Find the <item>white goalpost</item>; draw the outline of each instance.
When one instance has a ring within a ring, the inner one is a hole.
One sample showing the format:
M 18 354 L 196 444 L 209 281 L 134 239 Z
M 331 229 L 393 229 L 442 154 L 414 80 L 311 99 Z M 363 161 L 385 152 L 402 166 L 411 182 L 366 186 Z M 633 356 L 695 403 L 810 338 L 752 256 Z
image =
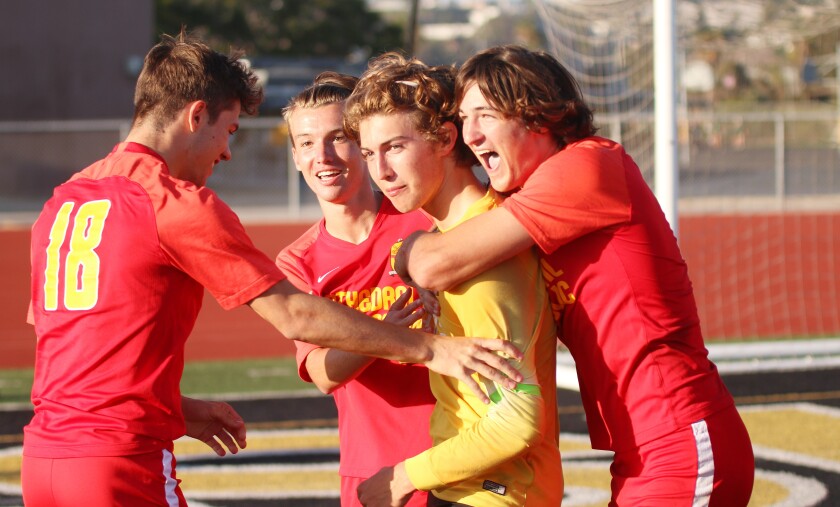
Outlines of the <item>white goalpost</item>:
M 675 24 L 675 0 L 534 0 L 543 22 L 551 50 L 575 76 L 588 103 L 593 107 L 602 135 L 621 143 L 634 158 L 653 187 L 672 229 L 677 233 L 678 171 L 677 159 L 676 116 L 677 101 L 675 61 L 676 47 Z
M 840 105 L 840 13 L 834 0 L 753 0 L 746 2 L 675 0 L 534 0 L 550 50 L 574 75 L 588 104 L 593 108 L 600 135 L 621 143 L 638 164 L 676 234 L 689 268 L 704 332 L 708 337 L 724 339 L 836 336 L 840 333 Z
M 654 0 L 653 31 L 654 53 L 654 92 L 655 128 L 654 145 L 655 193 L 675 235 L 679 234 L 678 219 L 679 177 L 676 104 L 677 106 L 676 63 L 675 0 Z

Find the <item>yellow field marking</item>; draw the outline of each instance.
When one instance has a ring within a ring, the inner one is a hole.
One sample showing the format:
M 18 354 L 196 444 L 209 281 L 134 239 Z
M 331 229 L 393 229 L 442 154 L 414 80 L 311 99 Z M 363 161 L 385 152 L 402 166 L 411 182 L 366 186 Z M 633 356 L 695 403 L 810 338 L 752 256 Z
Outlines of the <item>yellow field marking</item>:
M 561 433 L 559 445 L 561 453 L 561 457 L 565 453 L 578 452 L 576 451 L 587 452 L 591 451 L 591 446 L 589 438 L 587 435 L 580 435 Z
M 18 446 L 1 450 L 0 453 L 0 486 L 7 488 L 20 489 L 20 470 L 22 459 L 22 447 Z
M 190 461 L 214 455 L 204 443 L 185 438 L 175 442 L 175 454 L 179 461 L 177 472 L 186 496 L 198 499 L 251 498 L 284 498 L 300 495 L 337 496 L 340 486 L 337 463 L 309 464 L 244 464 L 231 457 L 220 458 L 211 465 L 189 466 Z M 781 458 L 770 456 L 774 460 L 785 461 L 784 456 L 791 456 L 798 465 L 807 466 L 810 458 L 817 468 L 833 470 L 834 464 L 840 469 L 840 448 L 827 443 L 840 441 L 840 410 L 801 403 L 794 404 L 742 407 L 740 411 L 759 455 L 762 449 L 778 450 Z M 610 480 L 609 467 L 610 453 L 591 451 L 587 435 L 561 433 L 560 438 L 561 453 L 564 457 L 564 471 L 569 507 L 603 506 L 609 495 Z M 260 453 L 299 451 L 327 451 L 324 461 L 335 460 L 329 451 L 338 448 L 338 433 L 334 427 L 321 429 L 269 430 L 253 430 L 249 432 L 248 447 L 238 455 L 245 458 L 249 452 Z M 793 499 L 801 485 L 815 479 L 785 474 L 785 481 L 776 473 L 758 470 L 750 507 L 767 507 Z M 20 487 L 21 446 L 0 450 L 0 489 L 6 494 L 14 494 Z
M 193 470 L 178 471 L 178 477 L 183 480 L 182 489 L 187 496 L 205 497 L 209 491 L 224 492 L 226 497 L 235 497 L 244 495 L 263 496 L 267 493 L 280 493 L 292 491 L 333 491 L 337 494 L 340 489 L 340 482 L 337 466 L 329 470 L 311 470 L 256 471 L 245 466 L 236 471 L 230 470 L 229 474 L 222 470 L 193 471 Z
M 756 477 L 754 483 L 753 492 L 748 507 L 766 507 L 775 505 L 790 498 L 793 492 L 783 485 L 770 480 L 766 480 L 760 477 Z
M 240 453 L 246 453 L 250 451 L 300 449 L 313 449 L 338 448 L 339 443 L 337 429 L 323 430 L 271 431 L 255 431 L 249 432 L 246 449 L 241 450 Z M 198 454 L 207 454 L 213 452 L 204 443 L 190 438 L 186 437 L 175 441 L 175 456 L 180 457 Z
M 565 462 L 563 466 L 565 485 L 565 492 L 570 501 L 564 500 L 563 505 L 567 506 L 572 503 L 574 507 L 603 507 L 610 499 L 610 481 L 609 462 Z
M 840 409 L 811 409 L 805 404 L 794 405 L 773 405 L 762 407 L 743 407 L 740 411 L 754 446 L 776 449 L 836 462 L 840 470 L 840 446 L 830 444 L 840 442 Z

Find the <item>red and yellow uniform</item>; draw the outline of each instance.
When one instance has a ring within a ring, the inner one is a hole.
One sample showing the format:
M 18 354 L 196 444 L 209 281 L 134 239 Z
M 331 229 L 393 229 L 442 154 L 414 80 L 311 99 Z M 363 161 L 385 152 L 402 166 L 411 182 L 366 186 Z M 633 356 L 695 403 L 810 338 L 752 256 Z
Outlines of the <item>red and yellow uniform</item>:
M 32 399 L 35 416 L 24 430 L 24 456 L 36 458 L 75 458 L 137 455 L 172 450 L 172 441 L 185 433 L 179 386 L 184 360 L 184 342 L 194 326 L 205 287 L 226 310 L 246 303 L 285 277 L 269 259 L 252 245 L 236 215 L 211 190 L 171 177 L 162 157 L 140 144 L 125 143 L 117 145 L 109 156 L 81 171 L 56 189 L 32 228 L 31 259 L 32 264 L 31 315 L 38 341 Z
M 656 200 L 638 168 L 620 145 L 597 136 L 570 144 L 539 166 L 520 189 L 502 205 L 525 227 L 542 252 L 543 271 L 561 339 L 575 359 L 592 447 L 617 451 L 614 467 L 614 484 L 625 480 L 620 469 L 624 451 L 637 456 L 644 453 L 649 459 L 668 458 L 669 449 L 649 453 L 638 448 L 679 430 L 691 438 L 691 425 L 727 410 L 731 426 L 728 447 L 714 446 L 714 463 L 720 468 L 726 460 L 745 464 L 735 479 L 752 486 L 752 453 L 748 436 L 714 364 L 708 359 L 688 272 L 674 236 Z M 699 440 L 684 460 L 696 464 L 704 443 Z M 698 471 L 687 481 L 693 490 Z M 647 503 L 653 502 L 650 488 Z
M 342 478 L 342 506 L 359 505 L 354 487 L 344 487 L 345 483 L 357 484 L 373 475 L 383 467 L 390 466 L 431 446 L 429 419 L 435 400 L 429 388 L 428 370 L 423 366 L 376 359 L 356 377 L 333 392 L 338 411 L 340 443 L 340 474 Z M 409 289 L 390 267 L 390 246 L 416 230 L 428 230 L 432 224 L 422 212 L 400 213 L 384 198 L 368 238 L 358 245 L 333 237 L 328 233 L 323 219 L 282 251 L 277 258 L 277 264 L 298 288 L 316 295 L 326 297 L 380 319 L 384 318 L 393 302 Z M 299 374 L 303 380 L 312 382 L 306 367 L 306 358 L 317 346 L 296 342 Z M 416 492 L 407 505 L 426 506 L 426 492 Z

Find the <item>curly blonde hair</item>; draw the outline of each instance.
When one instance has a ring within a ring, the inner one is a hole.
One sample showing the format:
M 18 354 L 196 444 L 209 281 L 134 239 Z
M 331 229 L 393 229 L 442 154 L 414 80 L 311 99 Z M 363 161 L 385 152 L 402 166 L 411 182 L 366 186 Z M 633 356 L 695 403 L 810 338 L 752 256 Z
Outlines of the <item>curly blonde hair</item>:
M 453 122 L 458 130 L 455 152 L 459 165 L 473 166 L 478 161 L 463 141 L 458 114 L 458 106 L 455 96 L 455 81 L 456 69 L 452 66 L 429 66 L 415 58 L 407 58 L 398 53 L 388 52 L 370 61 L 368 66 L 347 101 L 344 119 L 345 132 L 354 140 L 359 141 L 359 124 L 363 119 L 379 114 L 408 113 L 414 127 L 428 140 L 434 142 L 442 141 L 444 123 Z

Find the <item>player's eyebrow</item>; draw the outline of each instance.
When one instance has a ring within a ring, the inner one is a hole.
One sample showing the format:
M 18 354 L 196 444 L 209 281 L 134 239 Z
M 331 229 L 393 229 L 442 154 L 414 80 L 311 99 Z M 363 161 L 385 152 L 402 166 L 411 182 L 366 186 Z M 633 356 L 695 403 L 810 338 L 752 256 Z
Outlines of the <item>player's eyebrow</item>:
M 496 111 L 495 109 L 490 106 L 486 105 L 480 105 L 482 106 L 478 106 L 471 108 L 471 111 Z M 459 108 L 459 113 L 461 113 L 465 112 L 464 108 Z
M 410 137 L 406 136 L 400 134 L 384 140 L 377 144 L 378 147 L 386 146 L 396 141 L 400 141 L 404 140 L 411 139 Z M 360 148 L 364 150 L 371 151 L 370 149 L 365 146 L 360 145 Z

